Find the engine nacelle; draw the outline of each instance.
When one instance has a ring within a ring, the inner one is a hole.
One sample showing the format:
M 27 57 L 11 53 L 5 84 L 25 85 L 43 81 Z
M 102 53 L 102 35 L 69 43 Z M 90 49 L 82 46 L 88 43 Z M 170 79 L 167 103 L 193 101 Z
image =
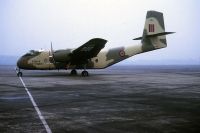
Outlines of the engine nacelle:
M 72 50 L 71 49 L 68 49 L 64 50 L 60 50 L 53 52 L 53 58 L 55 62 L 68 63 L 70 61 L 71 57 Z

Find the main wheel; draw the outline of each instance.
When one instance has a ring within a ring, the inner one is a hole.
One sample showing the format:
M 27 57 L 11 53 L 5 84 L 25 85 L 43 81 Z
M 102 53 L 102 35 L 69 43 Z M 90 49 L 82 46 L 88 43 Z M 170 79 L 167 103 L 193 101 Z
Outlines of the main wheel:
M 18 72 L 17 75 L 18 77 L 22 77 L 23 73 L 22 75 L 22 72 Z
M 87 71 L 83 71 L 82 74 L 83 77 L 85 77 L 89 76 L 89 73 Z
M 70 74 L 71 75 L 77 75 L 77 71 L 74 69 L 73 69 Z

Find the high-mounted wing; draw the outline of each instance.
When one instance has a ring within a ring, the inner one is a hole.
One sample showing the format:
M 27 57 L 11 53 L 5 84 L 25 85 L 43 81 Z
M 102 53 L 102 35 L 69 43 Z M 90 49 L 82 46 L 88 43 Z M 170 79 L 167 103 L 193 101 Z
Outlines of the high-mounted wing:
M 106 43 L 107 43 L 107 40 L 106 40 L 99 38 L 96 38 L 92 39 L 87 42 L 78 48 L 74 50 L 73 51 L 71 55 L 72 59 L 71 57 L 71 63 L 74 64 L 81 64 L 87 61 L 87 60 L 97 56 L 97 55 L 100 51 L 100 50 L 104 48 Z
M 95 38 L 93 39 L 92 39 L 87 42 L 78 48 L 74 50 L 73 50 L 72 54 L 74 55 L 72 56 L 77 56 L 78 58 L 82 57 L 87 58 L 92 58 L 96 56 L 97 56 L 97 55 L 100 51 L 101 49 L 105 47 L 105 45 L 107 42 L 108 41 L 100 38 Z

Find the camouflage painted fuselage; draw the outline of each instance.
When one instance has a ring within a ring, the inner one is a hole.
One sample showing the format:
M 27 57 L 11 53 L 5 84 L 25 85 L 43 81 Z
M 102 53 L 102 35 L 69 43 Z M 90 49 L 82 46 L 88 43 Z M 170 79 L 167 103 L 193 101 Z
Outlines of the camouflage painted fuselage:
M 74 61 L 68 62 L 68 54 L 74 50 L 68 49 L 64 50 L 60 50 L 56 53 L 58 53 L 57 60 L 60 60 L 58 61 L 52 61 L 51 54 L 50 56 L 50 51 L 36 52 L 32 54 L 23 56 L 18 60 L 17 65 L 20 69 L 44 70 L 59 69 L 83 69 L 84 67 L 87 69 L 102 69 L 117 63 L 134 55 L 166 47 L 167 45 L 166 36 L 164 36 L 171 33 L 169 32 L 165 32 L 164 22 L 163 15 L 162 13 L 154 11 L 148 11 L 147 13 L 146 20 L 143 32 L 143 36 L 135 39 L 136 40 L 141 40 L 141 43 L 128 47 L 121 47 L 108 50 L 100 51 L 95 57 L 88 59 L 86 63 L 75 64 L 71 63 Z M 59 56 L 59 53 L 67 53 L 67 54 L 63 56 Z
M 116 48 L 109 50 L 100 52 L 96 57 L 89 59 L 87 64 L 86 65 L 86 69 L 100 69 L 105 68 L 119 62 L 132 56 L 142 52 L 142 45 L 135 45 L 137 46 L 127 47 L 122 47 Z M 78 65 L 78 66 L 67 64 L 69 63 L 63 63 L 55 62 L 53 63 L 49 57 L 49 51 L 41 51 L 43 52 L 38 52 L 34 55 L 23 56 L 19 59 L 17 64 L 19 68 L 23 69 L 36 70 L 43 70 L 62 69 L 83 69 L 83 65 Z

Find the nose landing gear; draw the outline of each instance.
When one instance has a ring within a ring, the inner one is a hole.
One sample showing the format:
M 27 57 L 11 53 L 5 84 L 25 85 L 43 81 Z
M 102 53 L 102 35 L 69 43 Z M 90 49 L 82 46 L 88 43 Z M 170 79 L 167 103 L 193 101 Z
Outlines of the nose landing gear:
M 18 72 L 17 75 L 18 77 L 22 77 L 23 73 L 22 75 L 22 72 Z
M 18 77 L 22 77 L 23 73 L 19 70 L 21 69 L 16 68 L 17 74 Z

